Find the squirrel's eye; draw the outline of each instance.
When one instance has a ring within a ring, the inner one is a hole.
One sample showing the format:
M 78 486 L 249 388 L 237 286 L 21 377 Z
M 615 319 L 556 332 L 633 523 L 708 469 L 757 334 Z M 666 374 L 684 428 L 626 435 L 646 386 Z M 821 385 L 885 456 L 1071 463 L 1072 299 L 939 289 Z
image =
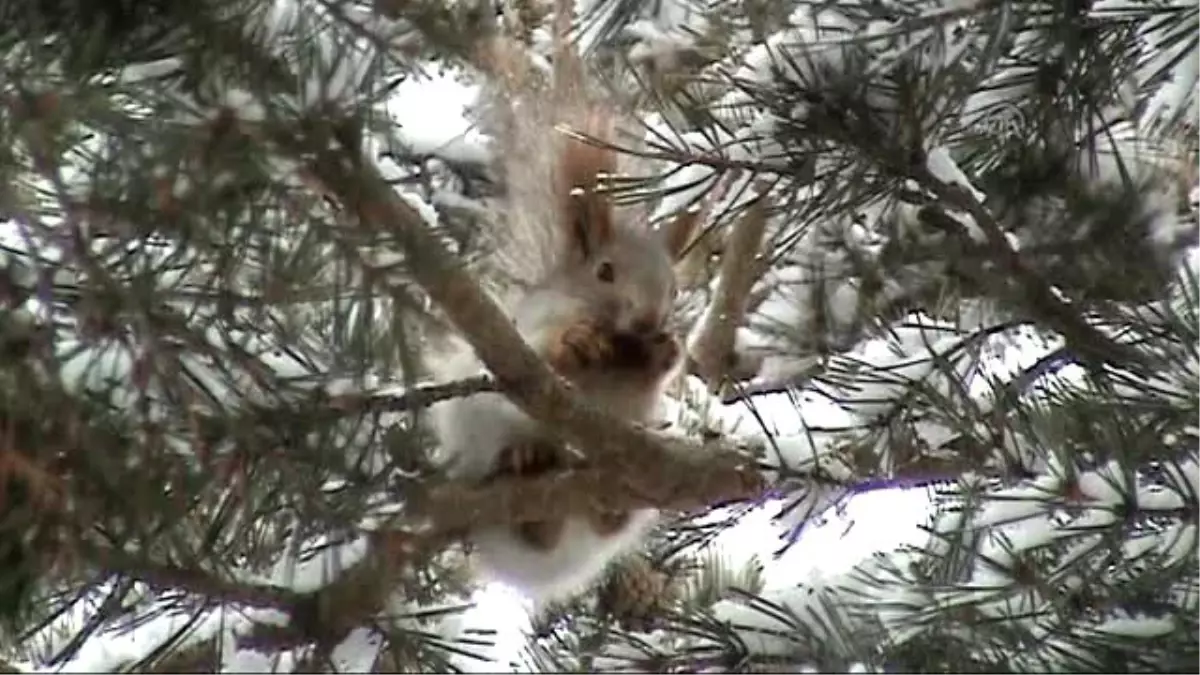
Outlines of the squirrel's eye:
M 599 280 L 603 282 L 610 283 L 614 281 L 615 275 L 615 271 L 611 263 L 607 262 L 601 262 L 596 269 L 596 275 Z

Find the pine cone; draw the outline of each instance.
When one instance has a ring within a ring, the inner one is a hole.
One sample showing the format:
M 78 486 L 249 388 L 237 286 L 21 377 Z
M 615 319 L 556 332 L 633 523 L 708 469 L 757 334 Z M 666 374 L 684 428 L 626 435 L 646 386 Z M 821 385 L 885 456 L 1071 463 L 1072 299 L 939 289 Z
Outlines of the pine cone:
M 599 608 L 603 614 L 612 618 L 624 629 L 636 631 L 645 631 L 651 629 L 654 618 L 661 615 L 674 598 L 670 575 L 659 569 L 644 555 L 628 557 L 613 568 L 598 594 Z

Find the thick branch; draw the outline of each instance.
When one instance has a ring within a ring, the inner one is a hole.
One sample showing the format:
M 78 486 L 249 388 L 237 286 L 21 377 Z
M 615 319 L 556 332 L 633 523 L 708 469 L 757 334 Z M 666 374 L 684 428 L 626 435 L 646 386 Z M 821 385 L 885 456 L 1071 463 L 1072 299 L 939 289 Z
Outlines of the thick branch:
M 720 456 L 688 473 L 656 471 L 655 475 L 667 479 L 651 486 L 648 491 L 614 489 L 614 485 L 628 485 L 629 467 L 608 467 L 581 469 L 562 474 L 499 480 L 485 487 L 469 486 L 454 483 L 437 486 L 425 494 L 410 496 L 414 511 L 430 519 L 434 532 L 445 533 L 461 531 L 473 527 L 497 525 L 534 519 L 547 513 L 583 513 L 597 509 L 611 511 L 652 508 L 675 511 L 690 511 L 716 504 L 758 496 L 758 486 L 748 486 L 740 480 L 739 469 Z M 645 487 L 644 481 L 637 486 Z

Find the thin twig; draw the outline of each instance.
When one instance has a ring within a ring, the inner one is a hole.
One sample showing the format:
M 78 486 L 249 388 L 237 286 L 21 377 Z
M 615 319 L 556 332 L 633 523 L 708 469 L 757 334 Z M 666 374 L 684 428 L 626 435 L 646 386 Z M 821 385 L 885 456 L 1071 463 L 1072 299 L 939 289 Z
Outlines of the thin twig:
M 285 611 L 294 606 L 304 596 L 286 588 L 272 585 L 226 580 L 211 572 L 205 570 L 151 562 L 122 554 L 118 550 L 92 550 L 88 557 L 98 564 L 102 573 L 130 578 L 145 584 L 157 591 L 183 590 L 200 595 L 211 601 L 262 608 L 273 608 Z
M 340 412 L 357 413 L 380 412 L 409 412 L 423 409 L 442 401 L 481 393 L 496 392 L 496 382 L 487 374 L 446 383 L 417 386 L 399 395 L 363 393 L 342 394 L 331 397 L 329 405 Z
M 689 356 L 695 362 L 696 372 L 707 384 L 711 393 L 720 391 L 725 378 L 735 360 L 736 331 L 743 321 L 748 296 L 761 271 L 758 259 L 766 229 L 766 208 L 763 202 L 764 196 L 760 194 L 745 210 L 728 234 L 727 242 L 722 255 L 720 275 L 714 295 L 689 347 Z

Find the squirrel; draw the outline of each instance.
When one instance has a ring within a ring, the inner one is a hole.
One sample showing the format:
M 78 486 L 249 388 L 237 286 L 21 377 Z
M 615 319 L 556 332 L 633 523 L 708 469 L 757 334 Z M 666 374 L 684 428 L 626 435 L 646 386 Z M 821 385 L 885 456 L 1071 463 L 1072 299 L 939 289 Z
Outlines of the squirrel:
M 683 347 L 667 328 L 676 293 L 674 265 L 691 236 L 692 222 L 682 217 L 653 232 L 643 213 L 619 210 L 601 184 L 618 169 L 616 151 L 554 130 L 554 121 L 563 121 L 584 136 L 604 140 L 612 136 L 614 116 L 603 105 L 583 101 L 574 93 L 565 102 L 561 91 L 580 82 L 554 83 L 550 105 L 541 91 L 529 86 L 508 92 L 515 103 L 500 153 L 507 190 L 501 210 L 507 226 L 498 229 L 496 259 L 507 263 L 507 272 L 525 282 L 501 301 L 522 338 L 587 402 L 619 418 L 644 424 L 655 420 L 667 385 L 681 370 Z M 562 601 L 594 584 L 612 560 L 640 542 L 660 519 L 657 509 L 628 512 L 546 513 L 539 520 L 473 531 L 467 535 L 480 570 L 487 577 L 515 588 L 536 602 Z M 482 393 L 436 403 L 428 413 L 449 476 L 484 483 L 505 476 L 532 476 L 586 466 L 587 458 L 544 437 L 536 423 L 499 393 Z M 468 344 L 458 339 L 448 357 L 431 366 L 442 379 L 459 379 L 479 374 L 483 367 Z

